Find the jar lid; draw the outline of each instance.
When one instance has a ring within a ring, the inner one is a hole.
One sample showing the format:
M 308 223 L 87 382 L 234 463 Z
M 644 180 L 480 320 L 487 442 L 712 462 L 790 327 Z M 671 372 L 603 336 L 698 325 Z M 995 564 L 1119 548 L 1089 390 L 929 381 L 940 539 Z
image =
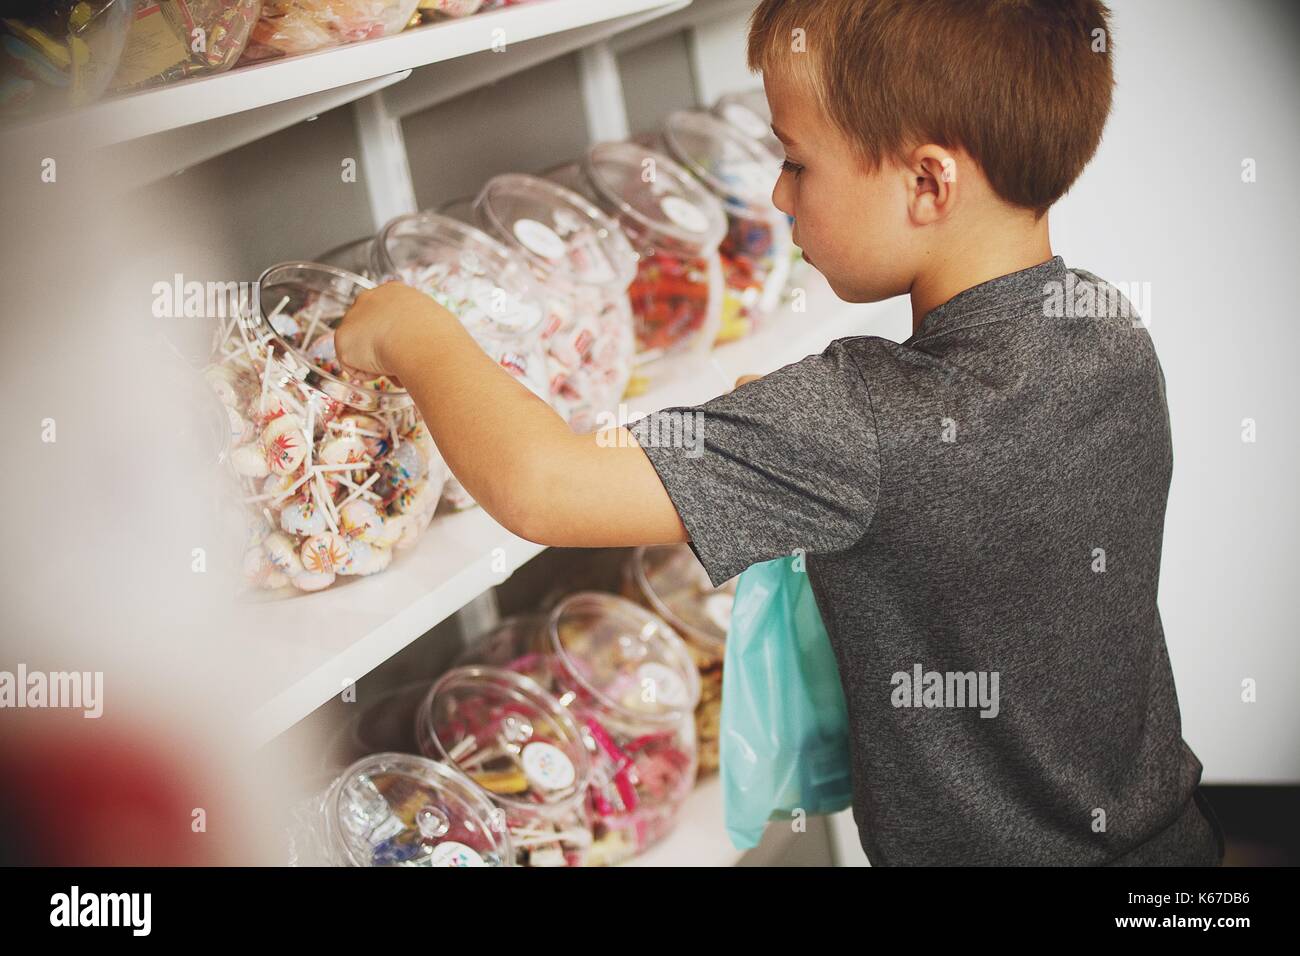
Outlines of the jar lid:
M 583 163 L 583 170 L 600 200 L 624 219 L 652 245 L 668 244 L 684 247 L 690 255 L 703 256 L 714 252 L 726 234 L 727 222 L 721 206 L 684 168 L 668 156 L 630 141 L 598 144 L 590 149 Z
M 699 111 L 675 111 L 664 122 L 663 138 L 671 155 L 709 187 L 731 213 L 738 215 L 770 215 L 775 212 L 770 198 L 780 171 L 778 159 L 756 141 L 710 113 Z
M 723 655 L 737 583 L 736 577 L 717 588 L 713 587 L 706 572 L 688 545 L 639 546 L 633 553 L 629 566 L 638 589 L 644 594 L 652 609 L 688 640 L 716 658 Z
M 758 142 L 778 159 L 783 158 L 785 154 L 784 146 L 771 128 L 772 116 L 765 92 L 760 88 L 756 89 L 726 93 L 719 97 L 712 110 L 714 114 Z
M 622 292 L 632 283 L 636 273 L 636 254 L 618 226 L 596 206 L 577 193 L 542 178 L 518 173 L 495 176 L 484 185 L 473 206 L 480 225 L 518 251 L 544 276 L 557 275 L 579 284 L 612 287 Z
M 393 753 L 369 755 L 351 766 L 334 782 L 326 797 L 324 809 L 331 848 L 339 862 L 354 866 L 513 866 L 513 855 L 509 834 L 503 822 L 497 826 L 496 810 L 479 789 L 454 769 L 421 756 Z
M 400 216 L 387 223 L 375 240 L 374 271 L 378 278 L 397 279 L 426 292 L 460 319 L 472 331 L 500 337 L 526 337 L 539 328 L 543 317 L 540 292 L 527 267 L 506 246 L 477 228 L 438 213 L 424 212 Z
M 410 406 L 409 394 L 382 376 L 366 381 L 344 370 L 335 357 L 332 333 L 359 292 L 376 287 L 371 280 L 335 266 L 315 262 L 295 261 L 277 264 L 266 269 L 258 279 L 254 295 L 252 333 L 257 339 L 275 343 L 271 350 L 277 367 L 270 368 L 270 375 L 288 376 L 345 404 L 361 410 L 388 410 Z
M 546 618 L 539 614 L 513 616 L 501 620 L 495 627 L 473 639 L 454 663 L 455 667 L 470 666 L 501 668 L 521 673 L 533 678 L 545 689 L 550 689 L 550 673 L 545 640 Z
M 431 688 L 416 718 L 417 732 L 424 754 L 450 763 L 484 790 L 490 799 L 507 808 L 553 807 L 583 800 L 591 773 L 590 759 L 578 727 L 569 711 L 530 677 L 500 668 L 461 667 L 448 671 Z
M 579 690 L 626 719 L 673 723 L 694 710 L 700 695 L 699 673 L 683 640 L 665 621 L 626 599 L 602 592 L 579 592 L 567 597 L 553 609 L 548 622 L 548 635 L 559 672 L 575 681 Z

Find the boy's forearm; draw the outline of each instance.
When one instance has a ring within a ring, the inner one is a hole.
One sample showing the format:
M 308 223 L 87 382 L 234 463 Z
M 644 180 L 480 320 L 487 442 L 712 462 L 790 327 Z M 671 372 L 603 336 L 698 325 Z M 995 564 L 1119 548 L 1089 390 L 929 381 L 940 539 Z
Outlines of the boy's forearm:
M 381 341 L 379 358 L 384 369 L 397 377 L 411 394 L 444 458 L 471 496 L 496 520 L 513 533 L 537 543 L 554 546 L 605 547 L 685 542 L 688 534 L 652 465 L 631 435 L 621 425 L 588 435 L 575 435 L 561 416 L 490 358 L 450 312 L 430 300 L 395 318 Z
M 431 302 L 427 314 L 405 317 L 382 343 L 382 363 L 407 387 L 444 459 L 472 497 L 503 525 L 517 534 L 526 527 L 525 519 L 538 509 L 535 461 L 564 455 L 564 444 L 574 436 L 561 416 L 491 359 L 451 313 Z

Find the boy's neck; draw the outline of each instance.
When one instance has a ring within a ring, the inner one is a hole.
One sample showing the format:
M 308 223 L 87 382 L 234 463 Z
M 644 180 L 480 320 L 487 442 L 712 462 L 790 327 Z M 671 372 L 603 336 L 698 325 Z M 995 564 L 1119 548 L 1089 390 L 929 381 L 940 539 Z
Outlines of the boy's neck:
M 940 244 L 942 251 L 931 257 L 931 264 L 918 274 L 910 291 L 913 316 L 913 334 L 918 331 L 927 314 L 960 293 L 990 280 L 1038 265 L 1053 257 L 1048 230 L 1048 218 L 1046 214 L 1028 229 L 1022 228 L 989 230 L 977 235 L 969 235 L 959 244 L 945 242 Z

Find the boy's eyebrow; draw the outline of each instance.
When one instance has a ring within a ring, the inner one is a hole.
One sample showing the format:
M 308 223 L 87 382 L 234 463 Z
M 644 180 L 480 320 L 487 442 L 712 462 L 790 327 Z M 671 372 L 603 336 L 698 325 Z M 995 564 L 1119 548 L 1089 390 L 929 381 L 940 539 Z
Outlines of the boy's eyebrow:
M 774 123 L 771 127 L 774 134 L 786 145 L 795 145 L 794 141 L 780 130 Z

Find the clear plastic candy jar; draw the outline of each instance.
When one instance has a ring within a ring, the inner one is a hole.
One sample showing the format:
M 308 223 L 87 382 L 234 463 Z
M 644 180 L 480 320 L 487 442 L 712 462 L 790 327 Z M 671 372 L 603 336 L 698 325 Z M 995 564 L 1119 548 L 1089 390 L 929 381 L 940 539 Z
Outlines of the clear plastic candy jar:
M 585 799 L 592 771 L 584 740 L 570 712 L 530 677 L 499 668 L 459 667 L 445 673 L 429 691 L 416 717 L 415 730 L 422 754 L 449 763 L 483 789 L 484 795 L 501 809 L 520 866 L 582 866 L 593 841 Z
M 597 143 L 582 161 L 547 173 L 550 179 L 589 197 L 619 224 L 638 256 L 637 273 L 629 292 L 635 323 L 639 362 L 648 381 L 657 360 L 670 355 L 707 353 L 719 330 L 723 292 L 723 269 L 717 250 L 726 232 L 726 217 L 716 200 L 682 167 L 667 156 L 634 142 Z M 645 380 L 636 382 L 633 393 L 644 389 Z
M 420 756 L 384 752 L 360 759 L 337 778 L 320 801 L 325 862 L 339 866 L 417 866 L 434 867 L 513 866 L 514 852 L 508 830 L 497 820 L 494 807 L 474 784 L 451 767 Z
M 789 219 L 773 205 L 771 197 L 781 161 L 757 142 L 708 112 L 676 111 L 666 118 L 661 139 L 669 154 L 703 182 L 726 210 L 728 229 L 720 247 L 726 292 L 717 342 L 731 341 L 749 334 L 778 307 L 790 272 L 792 240 Z
M 614 412 L 630 380 L 636 351 L 631 305 L 627 291 L 637 272 L 636 255 L 615 222 L 583 196 L 543 178 L 511 173 L 488 180 L 473 205 L 479 226 L 513 249 L 531 268 L 542 284 L 548 311 L 540 334 L 546 351 L 549 388 L 553 404 L 579 434 L 596 429 L 600 412 Z
M 695 783 L 698 757 L 692 713 L 700 691 L 699 676 L 686 646 L 664 621 L 628 600 L 600 592 L 578 592 L 562 600 L 546 618 L 526 616 L 504 620 L 498 627 L 475 640 L 458 662 L 505 668 L 531 677 L 573 712 L 592 760 L 593 774 L 587 798 L 594 840 L 586 865 L 612 865 L 638 854 L 671 831 L 681 804 Z
M 383 377 L 367 379 L 341 367 L 334 352 L 333 329 L 359 291 L 374 285 L 360 276 L 320 263 L 292 262 L 270 267 L 259 279 L 252 317 L 228 321 L 216 358 L 204 375 L 226 407 L 233 447 L 227 460 L 243 486 L 243 500 L 254 516 L 243 566 L 247 582 L 256 589 L 317 591 L 334 584 L 339 577 L 368 575 L 387 569 L 395 551 L 412 546 L 430 522 L 448 473 L 445 465 L 408 394 Z
M 373 259 L 374 237 L 366 236 L 336 247 L 314 258 L 314 261 L 340 268 L 373 281 Z
M 84 106 L 98 99 L 104 93 L 117 70 L 136 8 L 135 0 L 62 0 L 58 2 L 28 5 L 33 12 L 25 16 L 13 11 L 0 22 L 0 117 L 19 117 Z
M 540 398 L 549 402 L 545 356 L 541 342 L 543 313 L 542 292 L 527 266 L 500 242 L 472 226 L 435 213 L 422 212 L 397 217 L 386 224 L 375 241 L 373 272 L 380 279 L 396 279 L 425 292 L 458 317 L 480 346 L 497 362 Z M 445 498 L 457 510 L 475 504 L 454 476 L 446 483 Z
M 244 51 L 261 12 L 262 0 L 176 0 L 166 3 L 142 4 L 132 24 L 120 63 L 112 81 L 112 88 L 119 91 L 144 88 L 184 79 L 222 72 L 234 66 Z
M 328 47 L 395 34 L 408 26 L 417 5 L 417 0 L 264 0 L 262 13 L 243 58 L 250 61 L 304 53 Z
M 775 157 L 779 160 L 784 156 L 784 146 L 771 128 L 772 116 L 765 92 L 762 88 L 729 92 L 720 96 L 711 110 L 714 115 L 731 125 L 750 138 L 757 141 Z
M 715 589 L 688 545 L 637 547 L 624 567 L 624 594 L 647 608 L 665 621 L 683 638 L 700 674 L 701 692 L 695 715 L 701 776 L 718 770 L 723 660 L 736 588 L 736 578 Z

